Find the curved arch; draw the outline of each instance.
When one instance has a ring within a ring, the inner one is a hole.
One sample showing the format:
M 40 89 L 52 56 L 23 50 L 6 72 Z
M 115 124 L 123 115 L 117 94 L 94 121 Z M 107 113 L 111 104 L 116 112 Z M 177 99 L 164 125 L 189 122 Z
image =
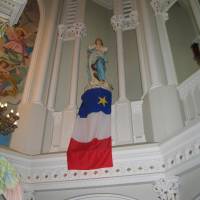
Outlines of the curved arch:
M 31 87 L 33 79 L 33 73 L 34 73 L 37 60 L 39 50 L 42 37 L 43 31 L 44 33 L 45 23 L 45 17 L 46 13 L 44 1 L 37 0 L 37 1 L 39 8 L 40 17 L 39 20 L 38 31 L 35 42 L 33 52 L 31 58 L 30 64 L 28 72 L 26 79 L 26 80 L 23 93 L 22 100 L 21 99 L 22 104 L 27 102 L 29 99 Z
M 194 200 L 200 200 L 200 193 L 193 198 L 191 199 Z
M 191 9 L 190 10 L 190 5 L 189 1 L 185 1 L 181 0 L 179 2 L 183 9 L 185 9 L 186 13 L 187 13 L 190 20 L 193 26 L 194 30 L 197 36 L 199 33 L 199 32 L 198 28 L 196 24 L 196 22 Z
M 137 200 L 139 199 L 129 197 L 122 195 L 107 193 L 109 194 L 101 194 L 99 193 L 95 194 L 83 195 L 67 199 L 64 200 L 106 200 L 104 199 L 111 200 Z

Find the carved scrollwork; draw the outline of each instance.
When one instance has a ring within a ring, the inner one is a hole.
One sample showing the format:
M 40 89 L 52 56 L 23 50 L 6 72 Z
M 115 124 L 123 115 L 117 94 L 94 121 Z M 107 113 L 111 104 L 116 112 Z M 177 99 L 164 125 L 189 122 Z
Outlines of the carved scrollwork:
M 25 194 L 24 195 L 23 200 L 36 200 L 35 196 L 33 191 L 27 191 L 23 193 Z
M 132 10 L 129 14 L 129 17 L 125 17 L 125 16 L 121 14 L 122 15 L 114 15 L 111 19 L 111 23 L 113 27 L 114 31 L 116 31 L 120 29 L 124 31 L 125 30 L 131 30 L 136 28 L 139 23 L 138 16 L 138 14 L 136 10 Z
M 168 11 L 174 4 L 174 2 L 175 4 L 177 0 L 152 0 L 151 3 L 151 5 L 154 11 L 156 16 L 159 15 L 163 16 L 164 19 L 167 20 L 169 19 L 168 12 Z
M 65 26 L 67 25 L 61 24 L 58 26 L 58 38 L 62 40 L 74 40 L 76 38 L 81 38 L 85 36 L 86 36 L 86 27 L 84 23 L 78 22 L 76 23 L 75 23 L 70 27 Z
M 159 200 L 178 200 L 179 198 L 179 184 L 178 177 L 174 176 L 172 177 L 168 177 L 161 179 L 160 179 L 157 181 L 155 183 L 153 188 L 156 193 Z

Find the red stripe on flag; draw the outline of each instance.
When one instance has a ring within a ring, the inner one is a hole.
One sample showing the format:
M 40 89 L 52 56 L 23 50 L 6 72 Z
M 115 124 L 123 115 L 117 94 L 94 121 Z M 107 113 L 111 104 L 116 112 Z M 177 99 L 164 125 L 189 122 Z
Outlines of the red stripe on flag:
M 102 168 L 111 167 L 113 166 L 112 159 L 112 150 L 111 137 L 105 139 L 99 140 L 95 138 L 90 142 L 86 143 L 82 143 L 77 141 L 72 138 L 71 139 L 67 153 L 68 169 L 71 170 L 88 170 Z

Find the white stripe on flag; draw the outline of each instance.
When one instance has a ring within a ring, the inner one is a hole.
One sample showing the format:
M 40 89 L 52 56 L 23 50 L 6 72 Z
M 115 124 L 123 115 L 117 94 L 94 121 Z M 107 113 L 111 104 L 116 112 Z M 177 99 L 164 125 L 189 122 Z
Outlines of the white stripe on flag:
M 103 139 L 105 139 L 111 136 L 111 116 L 103 113 L 104 112 L 99 112 L 95 113 L 92 113 L 87 116 L 87 118 L 80 118 L 78 115 L 76 122 L 72 136 L 72 138 L 80 142 L 85 142 L 83 143 L 89 142 L 93 139 L 96 138 L 100 140 Z

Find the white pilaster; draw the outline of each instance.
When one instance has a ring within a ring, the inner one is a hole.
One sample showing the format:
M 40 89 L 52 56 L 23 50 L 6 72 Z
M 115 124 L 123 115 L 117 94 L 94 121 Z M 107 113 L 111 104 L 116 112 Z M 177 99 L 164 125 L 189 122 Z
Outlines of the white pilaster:
M 74 43 L 73 57 L 72 66 L 72 71 L 71 82 L 69 103 L 68 108 L 71 109 L 76 109 L 76 101 L 77 93 L 78 77 L 78 70 L 79 62 L 80 46 L 80 37 L 76 37 Z
M 199 32 L 200 30 L 200 2 L 197 0 L 189 0 L 193 13 L 196 20 L 196 24 L 198 25 Z
M 117 43 L 117 51 L 118 67 L 119 89 L 119 98 L 116 104 L 115 109 L 116 117 L 115 115 L 116 123 L 116 144 L 120 145 L 121 144 L 129 144 L 133 143 L 133 131 L 132 124 L 131 107 L 130 102 L 127 98 L 126 93 L 125 72 L 124 60 L 123 43 L 123 30 L 125 27 L 125 19 L 122 11 L 123 9 L 121 0 L 115 0 L 114 2 L 113 0 L 114 8 L 114 15 L 111 19 L 111 23 L 116 33 Z
M 37 68 L 35 72 L 36 74 L 34 84 L 32 98 L 32 102 L 40 104 L 44 103 L 43 102 L 44 87 L 45 85 L 46 76 L 49 60 L 49 58 L 51 50 L 52 40 L 55 28 L 55 26 L 58 14 L 58 2 L 53 0 L 51 10 L 47 10 L 50 14 L 48 18 L 48 27 L 44 33 L 43 31 L 43 38 L 41 42 L 42 44 L 41 46 L 40 44 L 41 52 L 39 56 L 39 61 L 41 61 L 37 63 Z M 47 27 L 47 24 L 45 24 L 45 27 Z
M 180 100 L 176 87 L 175 82 L 175 71 L 173 67 L 173 61 L 169 47 L 169 43 L 165 27 L 164 21 L 157 21 L 156 23 L 155 15 L 149 1 L 144 0 L 140 0 L 138 3 L 140 10 L 140 14 L 142 17 L 144 28 L 145 38 L 149 63 L 149 68 L 151 79 L 151 88 L 148 92 L 144 97 L 143 106 L 143 112 L 145 112 L 144 119 L 144 127 L 146 134 L 147 141 L 161 142 L 173 136 L 180 129 L 184 126 L 182 113 L 181 109 Z M 156 1 L 151 1 L 155 4 L 157 11 L 160 7 L 159 0 L 154 0 Z M 166 52 L 162 53 L 165 48 L 165 44 L 168 49 Z M 158 28 L 162 29 L 159 33 Z M 157 26 L 157 22 L 159 22 L 159 27 Z M 172 60 L 169 63 L 167 59 Z M 164 20 L 163 18 L 158 20 Z M 159 41 L 162 39 L 164 41 Z
M 136 28 L 137 42 L 138 46 L 139 58 L 140 68 L 142 83 L 143 92 L 143 96 L 146 94 L 151 86 L 151 82 L 149 68 L 149 64 L 147 52 L 147 47 L 146 47 L 144 31 L 143 17 L 141 14 L 139 17 L 139 24 Z M 136 3 L 136 8 L 140 14 L 140 8 L 137 2 Z
M 168 177 L 161 179 L 160 179 L 154 183 L 153 188 L 157 195 L 158 199 L 159 200 L 179 200 L 179 182 L 178 177 L 174 176 L 172 177 Z
M 125 101 L 127 100 L 126 93 L 125 73 L 124 59 L 123 42 L 123 31 L 122 29 L 123 23 L 121 19 L 124 17 L 121 15 L 116 15 L 114 16 L 113 16 L 111 20 L 112 20 L 112 24 L 114 29 L 116 33 L 117 43 L 117 51 L 118 69 L 119 87 L 119 101 Z
M 141 0 L 137 2 L 140 6 L 141 15 L 143 16 L 144 30 L 148 55 L 149 65 L 149 69 L 151 77 L 151 88 L 159 87 L 166 84 L 166 77 L 163 65 L 162 55 L 160 53 L 160 45 L 157 38 L 157 31 L 155 28 L 154 23 L 152 20 L 152 13 L 151 15 L 149 8 L 148 10 L 149 2 L 145 0 Z
M 34 73 L 36 70 L 37 66 L 37 62 L 40 52 L 41 45 L 42 41 L 42 37 L 44 33 L 46 10 L 45 9 L 45 5 L 43 1 L 40 1 L 39 3 L 40 19 L 38 29 L 38 31 L 34 46 L 34 50 L 31 57 L 31 60 L 27 76 L 26 75 L 26 80 L 22 97 L 21 103 L 24 104 L 29 102 L 31 93 L 31 88 L 33 85 Z
M 71 26 L 66 29 L 64 33 L 63 38 L 65 41 L 74 40 L 74 45 L 72 63 L 72 70 L 70 88 L 69 104 L 65 106 L 65 110 L 63 112 L 59 113 L 54 113 L 55 117 L 57 115 L 61 116 L 60 125 L 60 126 L 55 129 L 54 129 L 53 133 L 52 142 L 50 149 L 50 151 L 57 151 L 66 150 L 70 138 L 73 130 L 75 121 L 76 119 L 77 107 L 76 103 L 77 99 L 78 74 L 79 62 L 80 46 L 81 38 L 86 35 L 86 27 L 84 23 L 85 5 L 85 0 L 79 0 L 73 3 L 77 3 L 78 7 L 75 12 L 75 21 Z
M 164 63 L 166 73 L 168 84 L 169 85 L 177 85 L 177 79 L 174 62 L 170 45 L 170 41 L 169 40 L 167 31 L 165 22 L 168 18 L 168 17 L 167 13 L 164 14 L 156 15 L 156 21 L 158 29 L 159 36 L 161 47 Z
M 56 21 L 58 16 L 59 6 L 60 5 L 58 1 L 48 0 L 50 1 L 39 1 L 40 14 L 40 20 L 39 31 L 37 36 L 30 67 L 27 78 L 25 86 L 24 94 L 21 103 L 18 108 L 21 117 L 20 118 L 18 127 L 15 132 L 12 136 L 10 144 L 10 147 L 15 150 L 27 154 L 33 155 L 41 153 L 43 142 L 44 128 L 45 124 L 46 112 L 46 107 L 43 102 L 44 94 L 44 90 L 46 79 L 46 75 L 48 67 L 49 58 L 51 51 L 52 40 L 55 27 L 56 27 Z
M 62 49 L 63 37 L 66 27 L 65 25 L 61 24 L 58 27 L 57 41 L 56 45 L 55 56 L 54 60 L 53 69 L 50 85 L 50 90 L 48 100 L 48 109 L 50 110 L 54 110 L 56 95 L 57 85 L 59 73 L 60 61 Z

